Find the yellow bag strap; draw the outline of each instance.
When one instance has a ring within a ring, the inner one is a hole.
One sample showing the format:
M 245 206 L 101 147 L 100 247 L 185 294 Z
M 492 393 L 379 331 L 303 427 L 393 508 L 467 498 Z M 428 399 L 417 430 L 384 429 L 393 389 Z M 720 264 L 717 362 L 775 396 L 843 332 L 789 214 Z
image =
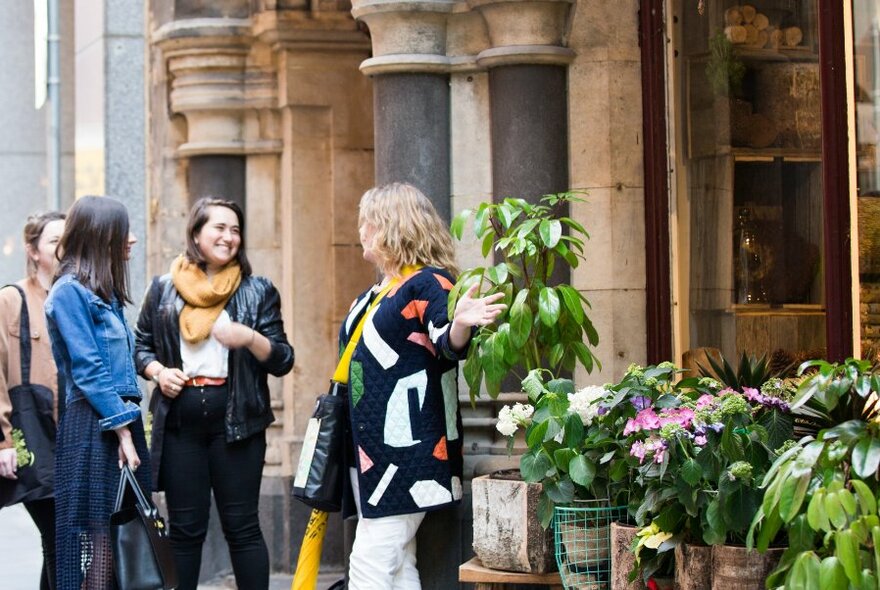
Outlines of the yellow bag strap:
M 373 301 L 361 317 L 350 338 L 344 351 L 341 356 L 333 376 L 333 381 L 343 384 L 348 384 L 350 365 L 354 350 L 358 343 L 362 334 L 365 322 L 367 318 L 373 310 L 390 290 L 402 280 L 399 278 L 395 277 L 379 292 Z M 403 276 L 406 277 L 422 268 L 419 266 L 408 266 L 403 269 Z

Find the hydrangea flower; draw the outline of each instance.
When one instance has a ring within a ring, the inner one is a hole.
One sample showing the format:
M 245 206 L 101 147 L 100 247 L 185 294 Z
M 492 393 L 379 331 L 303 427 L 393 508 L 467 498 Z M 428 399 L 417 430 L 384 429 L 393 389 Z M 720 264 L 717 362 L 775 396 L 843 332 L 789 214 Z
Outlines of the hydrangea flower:
M 591 425 L 594 418 L 598 415 L 599 407 L 598 401 L 604 398 L 607 392 L 605 388 L 601 386 L 587 386 L 567 396 L 569 403 L 569 410 L 579 415 L 584 425 L 587 426 Z
M 505 404 L 499 412 L 498 421 L 495 428 L 504 436 L 512 436 L 517 430 L 520 425 L 527 426 L 530 421 L 535 408 L 529 404 L 515 403 L 512 407 Z

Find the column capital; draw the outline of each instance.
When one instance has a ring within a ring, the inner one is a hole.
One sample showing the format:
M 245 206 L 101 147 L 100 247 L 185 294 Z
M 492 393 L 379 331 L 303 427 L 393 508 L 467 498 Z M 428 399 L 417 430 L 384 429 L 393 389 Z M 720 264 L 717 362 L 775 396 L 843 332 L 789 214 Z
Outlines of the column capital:
M 191 19 L 171 22 L 156 30 L 151 37 L 152 43 L 161 49 L 167 68 L 169 84 L 169 104 L 171 112 L 183 115 L 187 123 L 187 141 L 178 147 L 177 154 L 183 157 L 214 154 L 230 155 L 255 153 L 278 152 L 282 148 L 277 140 L 245 139 L 244 124 L 245 111 L 276 108 L 277 102 L 276 74 L 271 68 L 258 66 L 248 62 L 254 40 L 250 19 L 211 18 L 207 19 Z
M 567 43 L 568 23 L 575 0 L 468 0 L 468 6 L 482 15 L 486 22 L 492 48 L 499 48 L 511 46 L 553 46 L 564 47 Z

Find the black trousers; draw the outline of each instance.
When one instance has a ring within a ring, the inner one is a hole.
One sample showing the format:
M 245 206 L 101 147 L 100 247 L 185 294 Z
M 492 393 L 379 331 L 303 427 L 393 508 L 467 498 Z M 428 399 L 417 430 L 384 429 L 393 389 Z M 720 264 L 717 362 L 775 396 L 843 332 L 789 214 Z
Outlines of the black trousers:
M 55 531 L 55 504 L 54 497 L 22 503 L 40 532 L 43 552 L 43 563 L 40 582 L 40 590 L 53 590 L 55 586 L 55 566 L 56 562 Z
M 166 424 L 161 470 L 169 513 L 170 537 L 180 578 L 179 590 L 196 590 L 199 576 L 202 548 L 208 529 L 211 492 L 213 491 L 223 531 L 228 544 L 237 587 L 249 590 L 264 590 L 268 588 L 269 576 L 268 552 L 259 524 L 258 502 L 266 447 L 265 432 L 260 433 L 242 441 L 227 443 L 225 439 L 224 422 L 227 394 L 227 386 L 186 387 L 173 402 Z

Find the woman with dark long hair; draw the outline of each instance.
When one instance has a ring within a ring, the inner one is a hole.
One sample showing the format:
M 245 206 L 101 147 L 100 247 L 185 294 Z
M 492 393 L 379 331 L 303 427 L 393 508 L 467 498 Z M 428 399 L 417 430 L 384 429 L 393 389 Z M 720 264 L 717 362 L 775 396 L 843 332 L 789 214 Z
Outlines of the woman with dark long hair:
M 154 278 L 143 302 L 136 329 L 136 362 L 139 373 L 156 384 L 151 400 L 153 476 L 157 488 L 165 490 L 169 514 L 170 536 L 182 590 L 195 590 L 199 578 L 202 546 L 207 532 L 212 491 L 229 548 L 237 587 L 249 590 L 266 590 L 269 580 L 269 563 L 267 547 L 260 528 L 258 506 L 266 445 L 265 430 L 273 420 L 267 376 L 289 373 L 295 356 L 284 332 L 279 293 L 269 279 L 253 275 L 246 255 L 244 215 L 236 203 L 204 197 L 195 203 L 187 220 L 186 251 L 173 261 L 169 274 Z
M 29 216 L 24 228 L 24 240 L 28 277 L 0 291 L 0 436 L 0 477 L 5 478 L 0 484 L 5 499 L 7 491 L 23 504 L 40 532 L 44 559 L 41 575 L 40 590 L 54 589 L 55 571 L 55 509 L 51 469 L 42 474 L 38 471 L 32 480 L 18 478 L 19 465 L 12 438 L 13 391 L 27 383 L 21 392 L 36 398 L 45 393 L 45 399 L 33 399 L 34 406 L 44 410 L 50 408 L 52 418 L 57 421 L 57 374 L 48 335 L 43 307 L 54 277 L 57 262 L 55 251 L 64 228 L 64 213 L 52 211 Z M 22 309 L 26 309 L 28 329 L 24 328 Z M 51 453 L 47 453 L 46 460 L 51 466 Z M 27 486 L 25 490 L 17 489 L 20 483 Z M 55 439 L 45 440 L 51 447 Z M 54 430 L 54 424 L 49 424 L 50 432 Z M 38 441 L 31 439 L 31 448 Z M 40 454 L 47 450 L 35 450 Z
M 123 306 L 130 301 L 127 263 L 135 237 L 130 233 L 128 215 L 125 206 L 112 198 L 90 196 L 79 199 L 69 210 L 65 230 L 59 245 L 59 264 L 55 281 L 45 304 L 45 313 L 60 381 L 64 384 L 65 411 L 60 420 L 56 451 L 56 483 L 57 589 L 62 590 L 91 590 L 115 588 L 109 537 L 109 518 L 114 506 L 121 464 L 126 463 L 134 470 L 149 460 L 139 405 L 141 397 L 133 360 L 133 336 L 124 319 Z M 148 464 L 146 469 L 136 473 L 144 492 L 150 492 Z

